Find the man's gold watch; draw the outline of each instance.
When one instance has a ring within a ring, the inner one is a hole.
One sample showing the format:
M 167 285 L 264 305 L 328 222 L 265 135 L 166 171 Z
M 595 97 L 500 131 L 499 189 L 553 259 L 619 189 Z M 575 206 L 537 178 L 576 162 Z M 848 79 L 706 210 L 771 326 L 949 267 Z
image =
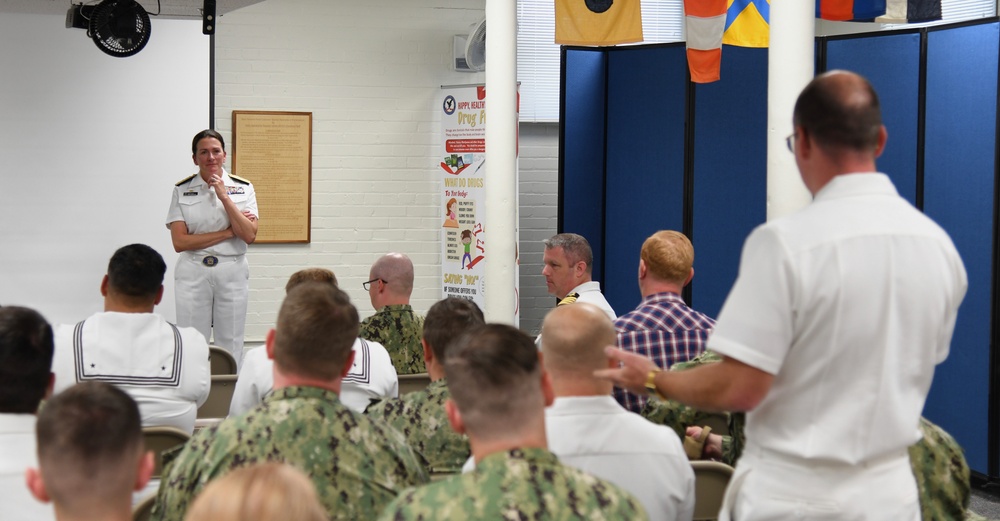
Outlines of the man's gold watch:
M 655 384 L 655 379 L 656 375 L 663 371 L 659 368 L 654 368 L 648 372 L 646 381 L 645 386 L 649 395 L 658 398 L 658 399 L 666 402 L 667 398 L 660 393 L 657 388 Z

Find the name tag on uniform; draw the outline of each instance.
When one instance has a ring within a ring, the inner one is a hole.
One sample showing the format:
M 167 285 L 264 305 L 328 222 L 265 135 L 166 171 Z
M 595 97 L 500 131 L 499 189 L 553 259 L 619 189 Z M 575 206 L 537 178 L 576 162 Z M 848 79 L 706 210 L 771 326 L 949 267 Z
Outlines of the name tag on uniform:
M 199 192 L 195 191 L 187 191 L 182 193 L 183 196 L 197 196 Z
M 244 188 L 240 186 L 232 187 L 234 186 L 227 186 L 227 194 L 229 195 L 240 194 L 245 194 Z

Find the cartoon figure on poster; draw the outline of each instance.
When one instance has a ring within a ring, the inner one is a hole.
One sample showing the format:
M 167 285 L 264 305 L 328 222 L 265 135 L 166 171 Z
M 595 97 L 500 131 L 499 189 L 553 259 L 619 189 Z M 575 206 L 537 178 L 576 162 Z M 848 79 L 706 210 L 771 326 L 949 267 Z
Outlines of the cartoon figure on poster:
M 471 230 L 463 230 L 461 233 L 461 241 L 464 246 L 464 254 L 462 260 L 462 268 L 465 269 L 467 260 L 471 263 L 471 244 L 472 240 L 471 235 Z
M 442 226 L 446 228 L 458 228 L 457 205 L 458 202 L 456 198 L 450 198 L 446 204 L 446 219 Z

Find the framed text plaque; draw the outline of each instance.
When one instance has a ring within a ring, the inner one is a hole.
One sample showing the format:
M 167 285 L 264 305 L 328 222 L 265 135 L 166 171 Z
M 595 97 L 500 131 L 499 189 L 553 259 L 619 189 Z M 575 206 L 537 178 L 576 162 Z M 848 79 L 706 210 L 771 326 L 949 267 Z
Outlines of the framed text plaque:
M 232 169 L 234 174 L 248 179 L 254 184 L 260 215 L 256 243 L 309 243 L 311 238 L 311 178 L 312 112 L 232 111 Z

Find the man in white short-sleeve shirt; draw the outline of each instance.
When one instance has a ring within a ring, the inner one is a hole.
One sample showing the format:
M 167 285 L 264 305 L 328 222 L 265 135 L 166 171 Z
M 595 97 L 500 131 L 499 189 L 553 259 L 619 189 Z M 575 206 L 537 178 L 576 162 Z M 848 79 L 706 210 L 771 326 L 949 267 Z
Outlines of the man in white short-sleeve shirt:
M 918 423 L 936 365 L 947 357 L 957 313 L 967 287 L 966 272 L 948 234 L 899 196 L 888 177 L 874 170 L 887 138 L 876 94 L 864 77 L 836 70 L 815 78 L 797 99 L 793 120 L 795 133 L 788 139 L 802 178 L 815 200 L 801 212 L 759 226 L 748 238 L 743 250 L 739 275 L 720 314 L 707 348 L 724 356 L 723 362 L 682 372 L 660 373 L 641 358 L 608 350 L 626 366 L 603 373 L 632 390 L 645 388 L 700 408 L 748 411 L 745 452 L 731 481 L 720 519 L 793 519 L 920 520 L 917 492 L 906 449 L 920 439 Z
M 677 435 L 671 428 L 655 424 L 621 406 L 611 395 L 612 383 L 593 376 L 593 371 L 610 366 L 602 348 L 615 343 L 616 331 L 613 324 L 598 307 L 584 302 L 569 306 L 560 306 L 549 312 L 543 323 L 542 362 L 551 379 L 555 397 L 554 403 L 545 409 L 545 424 L 549 448 L 563 463 L 612 482 L 636 496 L 652 520 L 688 520 L 692 519 L 695 497 L 693 471 Z
M 75 324 L 63 324 L 56 330 L 53 369 L 55 376 L 55 392 L 59 393 L 82 381 L 101 381 L 120 387 L 138 403 L 144 427 L 171 426 L 192 434 L 198 408 L 207 400 L 211 381 L 208 345 L 204 337 L 194 328 L 175 326 L 153 312 L 163 295 L 162 282 L 166 267 L 162 256 L 148 245 L 132 244 L 118 249 L 112 257 L 100 287 L 104 300 L 104 311 L 94 314 Z

